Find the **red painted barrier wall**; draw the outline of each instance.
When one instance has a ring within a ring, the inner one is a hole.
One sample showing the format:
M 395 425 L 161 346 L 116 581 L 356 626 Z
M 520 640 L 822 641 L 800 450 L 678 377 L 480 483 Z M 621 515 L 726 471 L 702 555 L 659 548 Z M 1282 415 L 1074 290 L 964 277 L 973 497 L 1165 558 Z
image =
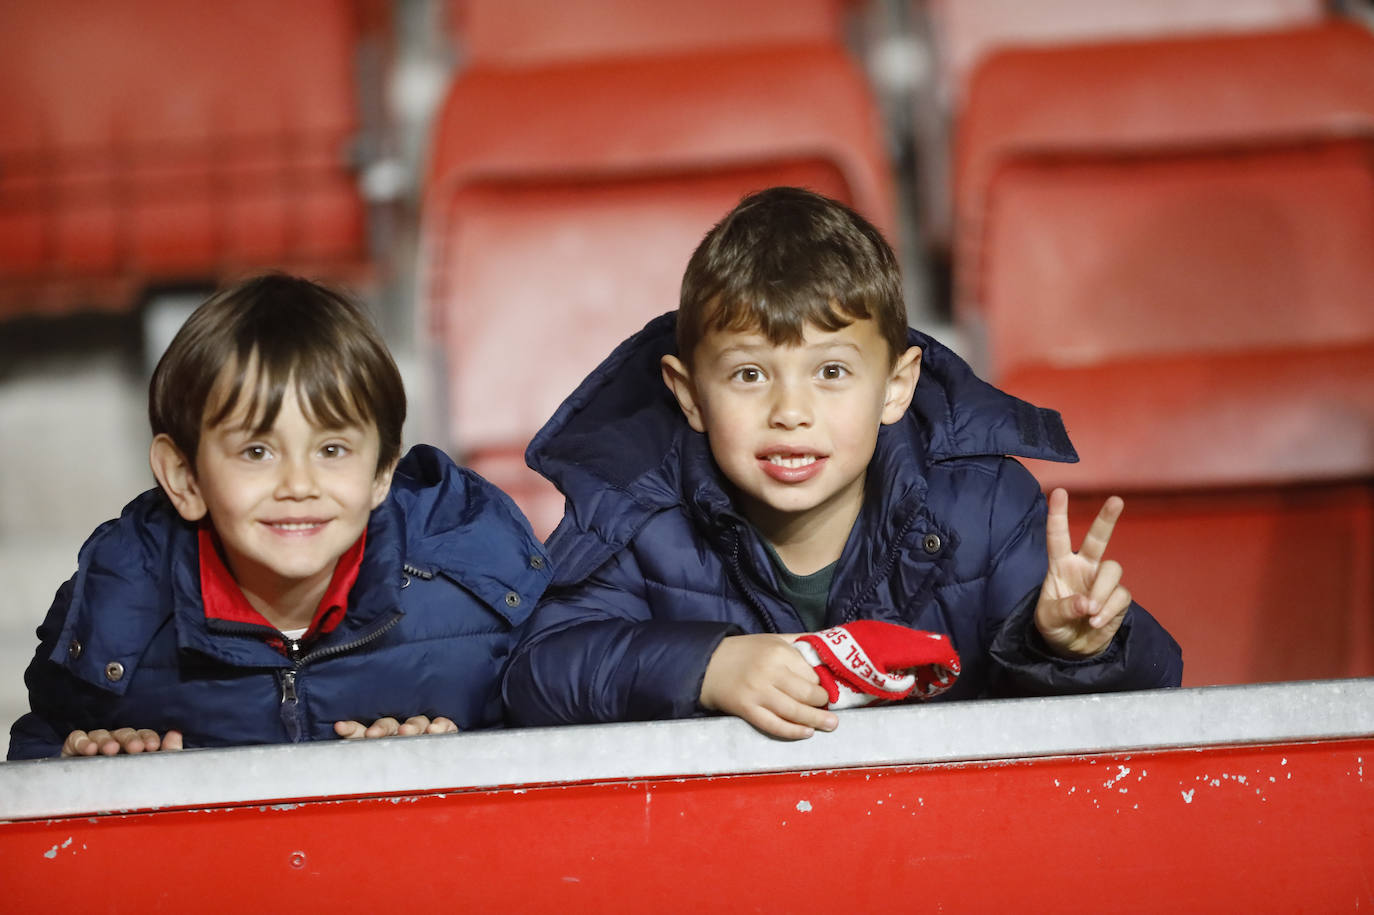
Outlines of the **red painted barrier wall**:
M 481 911 L 862 911 L 878 907 L 953 912 L 1353 911 L 1374 904 L 1369 871 L 1374 858 L 1374 739 L 1355 739 L 1258 746 L 770 774 L 629 781 L 419 794 L 71 818 L 7 824 L 0 831 L 5 910 L 245 911 L 304 906 L 307 910 L 462 909 Z

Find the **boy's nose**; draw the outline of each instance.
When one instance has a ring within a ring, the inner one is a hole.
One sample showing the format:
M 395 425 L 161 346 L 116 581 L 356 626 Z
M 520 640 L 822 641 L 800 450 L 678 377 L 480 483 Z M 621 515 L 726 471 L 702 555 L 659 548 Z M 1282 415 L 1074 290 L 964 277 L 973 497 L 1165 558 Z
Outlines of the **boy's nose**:
M 810 425 L 812 418 L 810 403 L 803 386 L 781 383 L 776 386 L 770 412 L 770 425 L 775 428 L 791 429 Z
M 277 490 L 277 498 L 288 499 L 304 499 L 316 494 L 316 481 L 311 462 L 307 460 L 286 459 L 281 462 L 281 470 Z

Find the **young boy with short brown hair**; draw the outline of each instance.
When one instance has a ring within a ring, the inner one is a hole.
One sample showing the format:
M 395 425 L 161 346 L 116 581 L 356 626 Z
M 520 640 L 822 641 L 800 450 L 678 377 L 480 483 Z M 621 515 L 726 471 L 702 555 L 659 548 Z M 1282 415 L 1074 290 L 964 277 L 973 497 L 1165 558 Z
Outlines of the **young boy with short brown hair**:
M 401 377 L 379 333 L 350 299 L 315 283 L 280 274 L 250 279 L 210 298 L 191 315 L 162 357 L 150 382 L 151 465 L 159 486 L 131 501 L 120 517 L 99 527 L 81 549 L 77 573 L 61 588 L 39 632 L 40 646 L 26 674 L 31 710 L 12 727 L 9 758 L 107 755 L 193 747 L 446 732 L 500 723 L 499 684 L 506 657 L 551 572 L 524 518 L 503 493 L 427 445 L 399 455 L 406 403 Z
M 873 696 L 908 695 L 885 679 L 881 654 L 929 660 L 920 695 L 959 698 L 1177 686 L 1183 669 L 1177 644 L 1121 587 L 1121 566 L 1103 555 L 1123 503 L 1109 499 L 1077 554 L 1069 544 L 1066 494 L 1056 489 L 1047 502 L 1034 478 L 1012 456 L 1077 460 L 1058 415 L 1017 400 L 978 379 L 956 355 L 907 326 L 897 263 L 886 241 L 865 219 L 836 201 L 797 188 L 773 188 L 746 198 L 707 235 L 686 267 L 679 307 L 624 343 L 573 393 L 531 443 L 527 459 L 566 494 L 568 510 L 548 544 L 558 572 L 507 672 L 503 695 L 514 722 L 536 724 L 674 717 L 716 711 L 738 715 L 772 736 L 795 738 L 837 726 L 835 677 L 808 650 L 845 642 L 854 661 L 837 675 Z

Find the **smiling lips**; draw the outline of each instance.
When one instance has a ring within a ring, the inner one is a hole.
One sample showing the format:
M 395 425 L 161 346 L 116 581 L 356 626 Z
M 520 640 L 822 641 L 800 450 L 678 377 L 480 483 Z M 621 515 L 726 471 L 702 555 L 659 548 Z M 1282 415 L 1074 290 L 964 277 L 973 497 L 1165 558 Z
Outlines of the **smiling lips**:
M 274 521 L 264 522 L 272 532 L 287 535 L 308 535 L 322 530 L 327 523 L 326 519 L 303 519 L 290 521 Z
M 801 483 L 817 475 L 823 468 L 827 460 L 824 456 L 808 453 L 770 452 L 759 456 L 758 462 L 764 473 L 774 480 L 785 483 Z

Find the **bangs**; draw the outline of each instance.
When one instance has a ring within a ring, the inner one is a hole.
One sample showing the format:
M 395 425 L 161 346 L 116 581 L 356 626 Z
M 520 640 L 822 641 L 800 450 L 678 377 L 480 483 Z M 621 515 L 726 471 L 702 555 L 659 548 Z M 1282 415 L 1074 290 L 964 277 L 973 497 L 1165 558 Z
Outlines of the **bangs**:
M 265 356 L 254 349 L 234 360 L 233 368 L 223 376 L 211 401 L 216 406 L 206 411 L 206 425 L 215 426 L 226 421 L 241 408 L 246 419 L 242 428 L 254 435 L 266 434 L 274 426 L 289 384 L 293 385 L 302 413 L 311 424 L 321 429 L 336 429 L 351 426 L 364 427 L 375 422 L 364 406 L 350 394 L 352 380 L 322 359 L 298 358 L 303 354 L 280 349 L 275 353 L 269 351 Z
M 833 297 L 816 295 L 770 297 L 745 293 L 728 296 L 721 294 L 710 304 L 704 326 L 708 332 L 761 333 L 771 345 L 797 345 L 803 343 L 806 325 L 810 325 L 828 332 L 838 331 L 856 321 L 871 317 L 871 311 L 860 302 L 843 304 Z

